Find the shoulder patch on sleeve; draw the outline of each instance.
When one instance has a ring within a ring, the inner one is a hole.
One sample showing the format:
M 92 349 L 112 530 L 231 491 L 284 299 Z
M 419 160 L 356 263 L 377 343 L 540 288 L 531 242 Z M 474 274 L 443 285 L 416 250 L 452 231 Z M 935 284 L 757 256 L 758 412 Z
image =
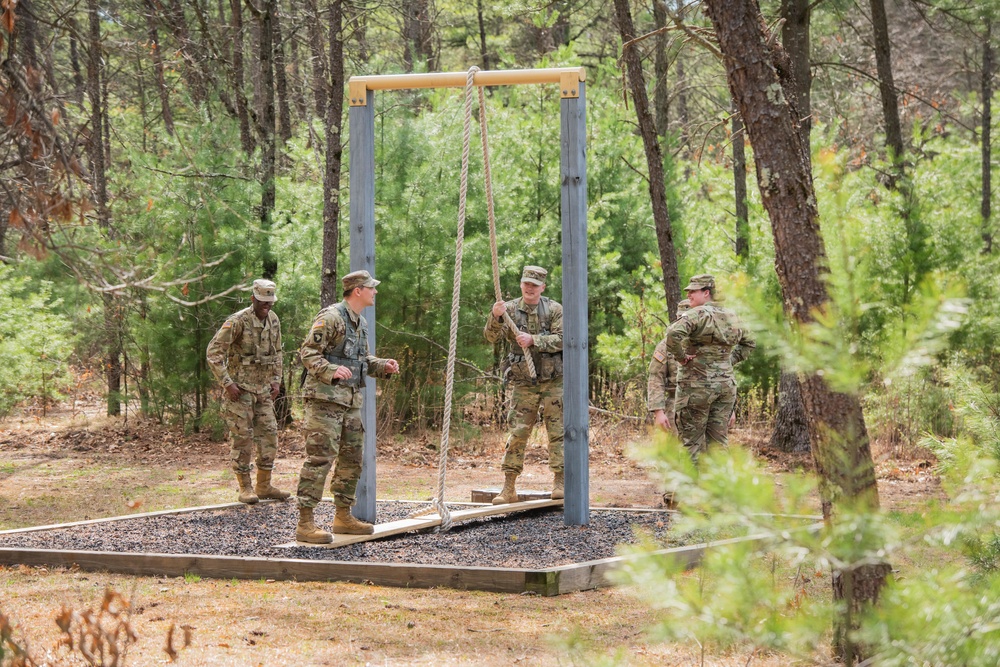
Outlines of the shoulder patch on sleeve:
M 233 323 L 231 319 L 227 319 L 224 323 L 221 328 L 223 329 L 227 329 L 231 328 Z
M 665 363 L 666 356 L 664 352 L 658 347 L 653 354 L 654 359 L 661 363 Z
M 324 322 L 323 318 L 320 318 L 316 320 L 312 326 L 312 329 L 320 329 L 324 327 Z

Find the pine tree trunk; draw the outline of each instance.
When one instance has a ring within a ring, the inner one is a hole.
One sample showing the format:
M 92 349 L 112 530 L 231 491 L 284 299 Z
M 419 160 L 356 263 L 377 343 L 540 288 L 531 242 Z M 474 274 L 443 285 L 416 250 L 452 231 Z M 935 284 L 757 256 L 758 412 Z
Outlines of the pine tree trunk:
M 260 84 L 259 88 L 261 116 L 258 129 L 261 140 L 261 184 L 262 188 L 260 218 L 262 253 L 262 277 L 273 280 L 277 272 L 277 259 L 271 249 L 270 236 L 273 224 L 273 213 L 276 201 L 276 134 L 274 72 L 273 57 L 274 53 L 273 32 L 273 23 L 276 0 L 265 0 L 262 9 L 256 17 L 260 41 Z
M 798 453 L 810 451 L 808 424 L 806 418 L 799 380 L 796 374 L 784 371 L 781 375 L 778 392 L 778 409 L 775 421 L 775 426 L 769 444 L 771 448 L 787 453 Z
M 624 47 L 622 56 L 627 70 L 630 90 L 634 102 L 638 125 L 643 142 L 649 177 L 648 181 L 669 316 L 672 322 L 676 317 L 677 304 L 680 299 L 679 270 L 667 203 L 662 154 L 656 131 L 655 121 L 650 113 L 640 56 L 634 46 Z M 617 22 L 623 45 L 636 38 L 635 31 L 628 0 L 614 0 Z
M 874 37 L 874 48 L 887 145 L 890 160 L 900 173 L 893 176 L 901 175 L 904 156 L 904 148 L 891 60 L 891 48 L 884 0 L 870 0 L 870 6 Z
M 342 141 L 344 86 L 344 49 L 342 28 L 343 18 L 343 0 L 332 0 L 330 4 L 329 34 L 330 48 L 329 62 L 331 77 L 328 88 L 326 127 L 326 166 L 324 178 L 324 221 L 321 284 L 321 306 L 325 307 L 338 301 L 342 291 L 338 283 L 338 273 L 337 258 L 339 242 L 340 195 L 343 145 Z
M 166 84 L 163 60 L 158 34 L 155 10 L 152 0 L 145 0 L 145 12 L 147 31 L 150 43 L 149 49 L 152 55 L 157 86 L 157 90 L 160 102 L 161 114 L 165 129 L 171 137 L 174 133 L 174 126 L 169 97 L 169 93 Z
M 781 0 L 780 15 L 784 20 L 781 36 L 783 47 L 788 54 L 791 64 L 792 85 L 794 92 L 793 106 L 803 127 L 804 134 L 808 138 L 811 127 L 811 69 L 810 24 L 812 0 Z
M 807 323 L 828 307 L 830 299 L 822 275 L 825 256 L 810 165 L 801 127 L 789 99 L 790 63 L 784 50 L 773 42 L 755 0 L 706 0 L 703 6 L 714 27 L 724 59 L 730 91 L 741 114 L 754 150 L 758 184 L 764 206 L 771 220 L 777 273 L 783 292 L 786 313 L 800 323 Z M 820 483 L 820 494 L 824 518 L 828 523 L 834 520 L 834 503 L 843 500 L 858 507 L 879 508 L 879 497 L 864 418 L 858 395 L 832 391 L 818 374 L 802 378 L 801 387 L 814 461 Z M 885 564 L 865 564 L 853 568 L 849 573 L 857 584 L 833 591 L 838 596 L 848 596 L 848 608 L 875 603 L 888 569 Z M 836 648 L 841 656 L 858 657 L 858 652 L 845 630 L 852 627 L 853 615 L 839 622 L 835 633 L 846 640 Z
M 750 243 L 749 210 L 747 195 L 747 169 L 745 147 L 745 130 L 742 120 L 734 102 L 732 112 L 732 134 L 731 138 L 733 161 L 734 192 L 736 219 L 736 228 L 734 249 L 737 257 L 743 266 L 747 268 L 750 258 Z
M 250 115 L 245 90 L 245 73 L 243 53 L 244 31 L 242 16 L 242 0 L 230 0 L 231 18 L 232 70 L 232 84 L 239 122 L 241 145 L 246 156 L 252 154 L 255 148 L 255 141 L 251 132 Z
M 327 91 L 327 58 L 323 48 L 322 25 L 320 21 L 317 5 L 317 0 L 306 0 L 307 24 L 307 29 L 310 51 L 312 84 L 315 113 L 318 118 L 326 119 L 326 105 L 329 95 Z
M 273 53 L 273 68 L 276 91 L 276 98 L 278 110 L 278 135 L 282 142 L 286 142 L 292 137 L 291 116 L 289 102 L 289 92 L 285 66 L 284 44 L 282 36 L 281 23 L 281 16 L 275 1 L 272 19 Z
M 655 70 L 654 101 L 655 119 L 657 133 L 661 139 L 661 149 L 665 152 L 669 149 L 664 139 L 668 138 L 669 126 L 669 111 L 670 93 L 668 85 L 669 59 L 668 49 L 669 39 L 667 33 L 661 33 L 655 39 L 655 53 L 654 66 Z M 665 27 L 667 22 L 666 6 L 661 2 L 654 2 L 654 21 L 657 29 Z
M 992 80 L 994 65 L 994 53 L 992 45 L 992 22 L 987 19 L 983 39 L 982 86 L 981 90 L 982 108 L 981 126 L 982 130 L 981 146 L 982 164 L 981 206 L 983 253 L 988 254 L 992 253 L 993 235 L 991 217 L 991 127 L 992 118 L 991 111 L 991 100 L 993 92 Z

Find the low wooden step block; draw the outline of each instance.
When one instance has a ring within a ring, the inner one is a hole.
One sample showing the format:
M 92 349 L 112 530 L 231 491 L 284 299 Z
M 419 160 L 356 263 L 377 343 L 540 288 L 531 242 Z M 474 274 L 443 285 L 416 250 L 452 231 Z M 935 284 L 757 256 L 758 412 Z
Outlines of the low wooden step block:
M 478 503 L 492 503 L 492 500 L 501 492 L 502 488 L 498 487 L 492 487 L 494 488 L 476 489 L 471 490 L 471 502 Z M 527 490 L 518 490 L 518 501 L 523 502 L 535 500 L 551 499 L 551 491 Z

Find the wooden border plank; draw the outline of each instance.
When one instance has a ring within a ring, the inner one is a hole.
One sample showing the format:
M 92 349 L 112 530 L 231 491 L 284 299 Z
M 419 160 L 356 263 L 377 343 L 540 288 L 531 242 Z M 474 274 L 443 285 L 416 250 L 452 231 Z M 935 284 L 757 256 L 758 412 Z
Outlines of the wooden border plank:
M 274 548 L 306 547 L 328 549 L 337 548 L 353 544 L 375 540 L 409 532 L 441 526 L 442 520 L 436 512 L 424 518 L 411 518 L 375 525 L 373 534 L 362 535 L 334 534 L 332 543 L 318 544 L 295 541 L 274 545 Z M 543 508 L 561 506 L 562 500 L 545 499 L 498 505 L 479 506 L 468 510 L 461 510 L 451 513 L 452 523 L 459 523 L 489 516 Z

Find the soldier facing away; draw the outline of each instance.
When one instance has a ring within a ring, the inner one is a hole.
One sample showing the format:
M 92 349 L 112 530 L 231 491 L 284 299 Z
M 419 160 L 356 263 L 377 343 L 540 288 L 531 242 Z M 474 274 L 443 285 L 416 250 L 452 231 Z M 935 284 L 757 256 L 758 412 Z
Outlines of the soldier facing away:
M 300 517 L 296 532 L 297 541 L 322 544 L 332 542 L 332 534 L 315 526 L 314 509 L 321 500 L 326 479 L 333 466 L 333 472 L 330 486 L 336 508 L 332 533 L 355 534 L 372 534 L 374 525 L 354 518 L 350 509 L 356 502 L 356 488 L 362 469 L 364 430 L 361 414 L 366 376 L 386 378 L 399 371 L 397 360 L 378 358 L 369 353 L 366 319 L 360 313 L 374 303 L 379 281 L 363 270 L 350 273 L 342 278 L 344 301 L 320 310 L 300 349 L 300 358 L 307 373 L 303 391 L 305 407 L 304 426 L 307 458 L 302 467 L 297 492 Z
M 276 297 L 276 286 L 272 281 L 259 279 L 253 282 L 251 305 L 228 318 L 209 343 L 206 357 L 209 368 L 224 388 L 223 415 L 230 431 L 231 441 L 230 460 L 239 484 L 239 501 L 248 504 L 257 503 L 259 499 L 285 500 L 290 494 L 271 485 L 271 477 L 277 450 L 277 427 L 272 403 L 278 394 L 282 375 L 282 348 L 279 318 L 272 310 Z M 255 487 L 250 482 L 250 460 L 255 450 L 256 454 L 257 477 Z
M 651 414 L 654 426 L 664 430 L 675 430 L 674 421 L 674 411 L 678 372 L 680 367 L 676 359 L 667 349 L 667 341 L 665 337 L 657 345 L 648 366 L 647 396 L 648 410 Z M 678 316 L 690 307 L 690 302 L 686 298 L 678 303 Z
M 666 337 L 667 349 L 677 360 L 680 365 L 675 405 L 676 424 L 683 443 L 693 458 L 712 443 L 727 444 L 729 423 L 736 403 L 736 385 L 733 366 L 746 359 L 756 344 L 748 332 L 742 328 L 735 313 L 718 305 L 715 300 L 715 278 L 707 273 L 693 277 L 685 288 L 691 308 L 680 316 L 669 328 Z
M 508 301 L 497 301 L 493 306 L 484 330 L 485 338 L 493 344 L 504 337 L 513 347 L 507 358 L 509 378 L 514 386 L 513 404 L 509 418 L 513 426 L 508 438 L 502 467 L 505 477 L 503 489 L 493 500 L 494 505 L 517 502 L 516 480 L 522 471 L 526 444 L 541 411 L 548 437 L 549 467 L 554 476 L 551 498 L 558 499 L 564 498 L 563 362 L 562 357 L 563 333 L 563 313 L 561 304 L 542 296 L 548 271 L 538 266 L 525 266 L 521 278 L 522 297 Z M 510 315 L 519 330 L 516 334 L 503 323 L 504 312 Z M 531 355 L 537 377 L 532 379 L 524 353 Z

